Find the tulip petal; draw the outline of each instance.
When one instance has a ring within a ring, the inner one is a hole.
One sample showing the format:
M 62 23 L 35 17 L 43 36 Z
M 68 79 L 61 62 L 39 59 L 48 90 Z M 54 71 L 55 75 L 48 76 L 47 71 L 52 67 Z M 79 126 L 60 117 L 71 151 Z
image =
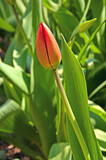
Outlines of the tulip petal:
M 58 66 L 61 60 L 61 54 L 57 43 L 52 33 L 48 27 L 47 27 L 45 23 L 42 22 L 39 27 L 37 34 L 36 41 L 36 46 L 37 56 L 39 60 L 39 61 L 43 67 L 52 69 L 56 69 Z
M 45 42 L 43 34 L 43 30 L 41 24 L 40 25 L 37 33 L 36 40 L 36 46 L 37 56 L 40 63 L 43 67 L 49 68 L 50 66 L 50 64 L 48 60 L 47 53 L 45 45 Z

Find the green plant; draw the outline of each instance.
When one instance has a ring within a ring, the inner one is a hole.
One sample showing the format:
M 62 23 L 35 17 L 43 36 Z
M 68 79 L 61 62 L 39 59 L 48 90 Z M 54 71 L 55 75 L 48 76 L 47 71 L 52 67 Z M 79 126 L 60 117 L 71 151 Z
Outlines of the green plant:
M 34 159 L 65 160 L 71 159 L 81 160 L 85 159 L 84 157 L 83 150 L 80 145 L 79 141 L 67 115 L 67 109 L 65 109 L 65 103 L 61 102 L 61 97 L 56 85 L 52 70 L 45 69 L 40 65 L 37 58 L 35 44 L 36 34 L 40 23 L 43 21 L 50 27 L 61 49 L 62 47 L 62 62 L 58 69 L 59 75 L 71 107 L 75 117 L 75 123 L 77 123 L 83 137 L 89 153 L 92 160 L 102 159 L 101 150 L 104 156 L 106 149 L 105 142 L 105 130 L 106 115 L 104 110 L 106 105 L 104 101 L 103 109 L 92 102 L 100 102 L 99 95 L 96 95 L 101 91 L 104 99 L 105 99 L 105 85 L 106 85 L 104 77 L 99 78 L 101 73 L 105 73 L 106 62 L 105 61 L 105 41 L 103 36 L 105 31 L 105 26 L 104 9 L 105 5 L 104 1 L 88 0 L 87 3 L 83 0 L 81 3 L 77 0 L 71 0 L 71 4 L 69 0 L 57 1 L 43 0 L 43 4 L 41 0 L 16 0 L 8 4 L 2 0 L 0 2 L 0 28 L 11 33 L 12 40 L 6 54 L 4 62 L 0 62 L 0 75 L 3 79 L 2 85 L 4 86 L 4 90 L 8 100 L 4 104 L 0 106 L 0 137 L 6 141 L 20 147 L 23 151 Z M 60 40 L 60 33 L 62 32 L 66 40 L 66 42 L 62 37 L 62 46 Z M 93 100 L 88 102 L 86 83 L 87 83 L 89 98 Z M 95 3 L 98 3 L 98 13 L 95 7 Z M 91 20 L 96 17 L 97 21 L 93 24 L 94 20 Z M 82 25 L 84 30 L 79 30 Z M 90 113 L 91 121 L 89 117 L 88 108 Z M 85 77 L 82 71 L 83 68 L 85 75 Z M 93 129 L 90 122 L 95 128 Z M 97 79 L 96 83 L 93 79 Z M 96 138 L 94 134 L 94 130 L 96 134 Z M 91 19 L 89 22 L 86 19 Z

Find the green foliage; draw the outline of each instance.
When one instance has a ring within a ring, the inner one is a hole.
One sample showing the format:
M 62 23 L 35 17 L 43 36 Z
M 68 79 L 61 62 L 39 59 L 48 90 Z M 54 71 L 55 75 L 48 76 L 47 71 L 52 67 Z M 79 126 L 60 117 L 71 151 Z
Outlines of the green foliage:
M 2 18 L 0 16 L 0 29 L 3 29 L 9 32 L 14 32 L 14 28 L 9 24 Z
M 66 89 L 66 93 L 69 100 L 70 104 L 75 116 L 79 126 L 83 135 L 89 150 L 91 157 L 91 159 L 101 159 L 101 157 L 99 153 L 99 150 L 97 145 L 96 138 L 94 138 L 94 134 L 93 134 L 90 122 L 88 110 L 87 91 L 86 84 L 83 73 L 79 64 L 74 54 L 70 48 L 68 46 L 65 41 L 65 40 L 62 39 L 62 53 L 63 59 L 62 57 L 63 62 L 64 76 L 64 80 Z M 72 126 L 68 124 L 69 127 L 68 130 L 70 142 L 72 149 L 74 158 L 77 159 L 84 159 L 82 155 L 81 156 L 81 151 L 80 146 Z M 77 150 L 78 154 L 74 153 L 75 150 Z M 73 139 L 73 141 L 70 140 Z M 76 100 L 77 98 L 77 102 Z M 68 122 L 69 124 L 69 121 Z M 86 131 L 88 132 L 85 132 Z
M 93 20 L 83 22 L 78 28 L 78 33 L 84 32 L 88 30 L 93 24 L 96 20 L 96 18 L 92 19 Z
M 106 18 L 99 26 L 93 33 L 90 37 L 90 39 L 88 41 L 81 50 L 78 56 L 78 60 L 80 61 L 87 48 L 91 42 L 94 38 L 96 34 L 102 26 L 106 21 Z
M 49 156 L 49 160 L 58 160 L 56 159 L 60 160 L 64 159 L 65 160 L 72 160 L 72 154 L 70 146 L 68 143 L 56 143 L 58 144 L 54 144 L 51 148 Z
M 96 114 L 100 116 L 102 120 L 103 119 L 105 123 L 106 121 L 106 114 L 104 110 L 99 106 L 89 101 L 89 110 Z
M 58 11 L 53 14 L 55 20 L 59 27 L 61 32 L 62 32 L 66 39 L 67 40 L 69 40 L 70 36 L 71 36 L 72 32 L 77 25 L 78 25 L 78 21 L 76 17 L 69 11 L 66 9 L 62 7 L 60 7 Z
M 0 49 L 5 50 L 5 43 L 9 41 L 9 46 L 6 52 L 3 62 L 0 59 L 0 137 L 9 143 L 12 143 L 16 146 L 20 147 L 27 155 L 31 156 L 31 158 L 39 160 L 43 159 L 56 160 L 83 160 L 84 158 L 81 147 L 68 117 L 55 82 L 52 71 L 46 70 L 40 65 L 36 55 L 36 50 L 35 46 L 36 34 L 40 23 L 43 21 L 50 27 L 57 41 L 62 52 L 62 61 L 58 69 L 59 74 L 67 96 L 72 109 L 91 156 L 91 160 L 99 160 L 106 156 L 106 111 L 105 113 L 106 105 L 106 60 L 105 29 L 105 25 L 106 21 L 105 16 L 105 9 L 106 5 L 104 0 L 57 0 L 17 0 L 13 1 L 13 6 L 9 5 L 5 0 L 0 0 Z M 66 40 L 61 42 L 60 37 L 60 33 L 62 33 Z
M 99 143 L 101 150 L 105 152 L 106 150 L 106 133 L 100 130 L 96 129 L 94 130 Z
M 34 49 L 34 56 L 32 60 L 31 67 L 31 90 L 31 99 L 30 97 L 31 112 L 34 119 L 34 121 L 39 131 L 40 136 L 42 141 L 43 148 L 46 155 L 47 156 L 49 152 L 51 146 L 55 141 L 56 143 L 55 128 L 54 120 L 55 118 L 55 100 L 53 100 L 55 95 L 55 90 L 53 74 L 52 72 L 43 68 L 42 67 L 39 63 L 38 59 L 37 58 L 36 52 Z M 35 46 L 35 38 L 37 30 L 39 25 L 42 21 L 41 2 L 42 1 L 33 0 L 32 3 L 33 3 L 32 14 L 33 36 L 33 49 Z M 48 89 L 49 87 L 49 91 L 48 93 Z M 36 19 L 35 17 L 36 14 Z M 36 6 L 36 10 L 35 8 Z
M 5 78 L 16 86 L 23 92 L 28 95 L 29 93 L 29 87 L 30 77 L 25 73 L 19 70 L 17 70 L 14 68 L 8 65 L 3 63 L 4 62 L 0 62 L 0 71 L 1 73 L 4 77 Z
M 3 104 L 0 108 L 0 127 L 1 137 L 6 137 L 7 141 L 13 143 L 19 147 L 34 158 L 36 157 L 36 155 L 33 149 L 30 149 L 30 145 L 26 144 L 25 145 L 25 140 L 31 142 L 32 140 L 35 145 L 37 141 L 37 137 L 36 132 L 33 127 L 34 126 L 30 124 L 30 120 L 28 116 L 26 114 L 16 102 L 12 100 L 9 100 Z M 20 122 L 20 118 L 21 120 L 21 125 Z M 37 145 L 39 145 L 38 143 Z M 38 139 L 39 141 L 39 138 Z

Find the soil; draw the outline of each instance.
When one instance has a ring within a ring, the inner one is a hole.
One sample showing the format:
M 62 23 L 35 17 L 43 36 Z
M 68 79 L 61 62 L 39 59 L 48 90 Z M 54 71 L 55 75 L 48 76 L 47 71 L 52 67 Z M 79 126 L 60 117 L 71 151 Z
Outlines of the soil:
M 22 152 L 21 151 L 19 148 L 15 147 L 13 146 L 15 145 L 10 144 L 10 145 L 6 143 L 2 140 L 0 140 L 0 160 L 29 160 L 31 159 Z

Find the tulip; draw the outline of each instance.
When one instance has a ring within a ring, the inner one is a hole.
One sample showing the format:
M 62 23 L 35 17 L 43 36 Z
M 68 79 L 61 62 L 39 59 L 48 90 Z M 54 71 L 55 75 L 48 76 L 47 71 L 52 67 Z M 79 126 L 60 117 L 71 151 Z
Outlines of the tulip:
M 43 21 L 39 26 L 36 37 L 36 50 L 38 59 L 41 65 L 46 68 L 51 69 L 53 70 L 57 68 L 61 60 L 61 54 L 57 43 L 52 33 L 45 23 Z

